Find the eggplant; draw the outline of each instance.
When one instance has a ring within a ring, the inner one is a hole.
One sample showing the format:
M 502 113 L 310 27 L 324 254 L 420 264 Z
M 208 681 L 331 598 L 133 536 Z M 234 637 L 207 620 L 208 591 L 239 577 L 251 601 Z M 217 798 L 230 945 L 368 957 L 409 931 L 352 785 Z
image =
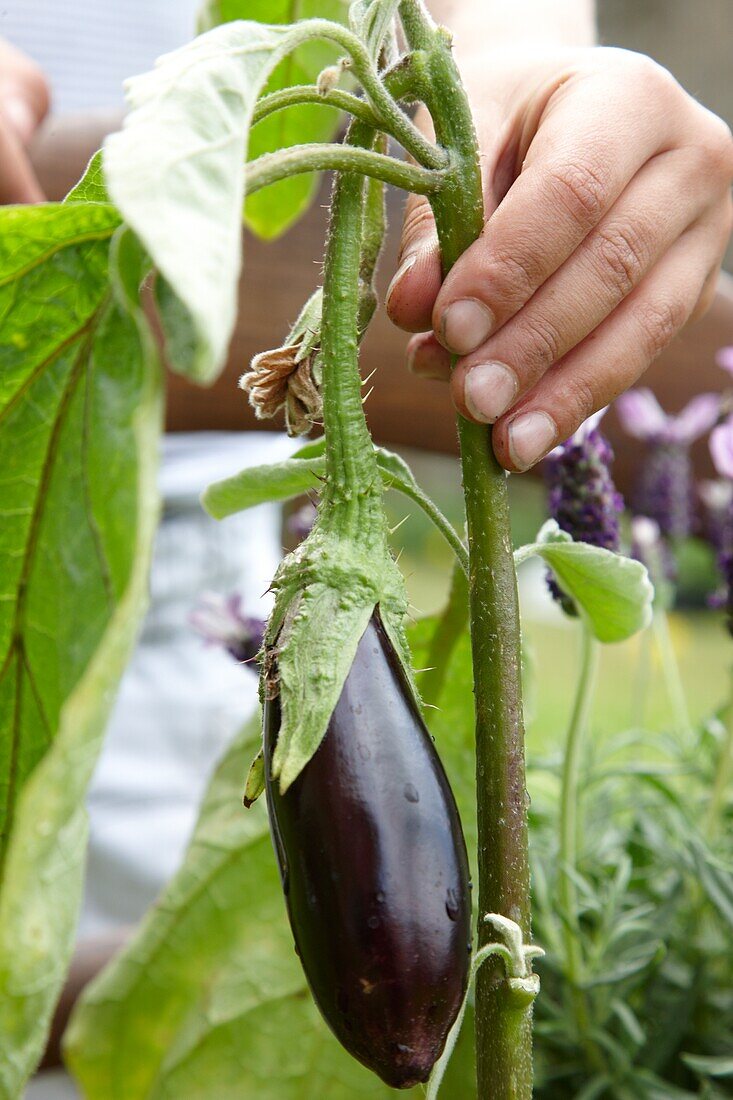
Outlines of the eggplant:
M 392 1088 L 408 1088 L 427 1080 L 465 996 L 471 949 L 471 902 L 467 853 L 455 800 L 430 735 L 420 715 L 399 661 L 376 610 L 365 630 L 321 746 L 283 796 L 271 774 L 271 761 L 278 735 L 280 713 L 278 697 L 265 703 L 264 734 L 266 789 L 272 834 L 295 945 L 316 1003 L 330 1028 L 348 1051 Z

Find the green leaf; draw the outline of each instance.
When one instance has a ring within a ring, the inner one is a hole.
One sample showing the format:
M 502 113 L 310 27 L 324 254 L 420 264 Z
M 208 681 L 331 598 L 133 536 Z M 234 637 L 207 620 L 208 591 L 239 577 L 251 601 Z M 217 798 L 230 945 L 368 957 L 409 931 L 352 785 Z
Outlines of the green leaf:
M 251 757 L 260 745 L 259 725 L 253 722 L 227 753 L 214 776 L 184 863 L 129 946 L 84 993 L 67 1033 L 67 1059 L 88 1100 L 164 1100 L 175 1095 L 191 1100 L 234 1100 L 255 1096 L 260 1100 L 302 1100 L 306 1097 L 376 1100 L 397 1095 L 420 1097 L 422 1092 L 394 1093 L 347 1055 L 327 1029 L 314 1006 L 294 950 L 262 799 L 249 811 L 241 806 L 242 785 Z M 461 811 L 470 853 L 475 853 L 474 766 L 470 650 L 465 636 L 454 653 L 441 710 L 428 715 Z M 475 1096 L 471 1027 L 466 1024 L 444 1079 L 443 1096 L 470 1100 Z M 427 619 L 412 629 L 411 640 L 419 662 L 424 660 L 435 623 Z
M 607 643 L 625 640 L 650 624 L 652 612 L 653 589 L 645 568 L 641 563 L 608 550 L 572 540 L 571 536 L 560 529 L 555 520 L 549 520 L 542 528 L 535 543 L 524 546 L 515 552 L 515 562 L 520 564 L 531 556 L 541 556 L 551 568 L 561 588 L 569 595 L 586 618 L 595 637 Z
M 212 517 L 219 520 L 262 503 L 287 500 L 318 489 L 325 475 L 324 440 L 318 440 L 301 449 L 289 459 L 276 463 L 247 468 L 235 475 L 209 486 L 202 495 L 202 505 Z M 422 491 L 407 463 L 398 455 L 383 448 L 375 448 L 378 464 L 385 489 L 394 489 L 411 499 L 423 509 L 452 548 L 463 568 L 467 571 L 467 553 L 459 536 L 448 520 L 429 497 Z
M 701 1076 L 718 1078 L 727 1077 L 733 1077 L 733 1056 L 704 1056 L 682 1053 L 681 1058 L 693 1071 Z
M 327 106 L 302 104 L 278 113 L 262 121 L 252 130 L 248 159 L 301 143 L 329 141 L 336 135 L 340 122 L 340 114 Z M 205 6 L 202 24 L 205 28 L 236 20 L 251 20 L 271 24 L 287 24 L 308 18 L 325 18 L 343 24 L 347 22 L 348 6 L 340 0 L 210 0 Z M 309 207 L 317 189 L 318 177 L 312 173 L 283 180 L 247 198 L 245 205 L 245 224 L 259 237 L 273 239 L 287 230 Z M 334 48 L 318 41 L 305 44 L 279 64 L 269 78 L 265 89 L 267 93 L 296 85 L 315 83 L 320 72 L 334 61 Z
M 0 455 L 2 515 L 0 554 L 0 1031 L 4 1058 L 0 1058 L 0 1097 L 15 1098 L 41 1054 L 49 1021 L 73 947 L 85 858 L 86 824 L 84 797 L 118 679 L 122 674 L 146 598 L 146 574 L 157 511 L 154 472 L 161 415 L 160 378 L 140 321 L 128 313 L 126 288 L 140 276 L 139 255 L 117 240 L 114 248 L 118 296 L 110 292 L 107 258 L 120 218 L 109 204 L 72 203 L 0 210 L 0 315 L 3 319 L 0 349 Z
M 131 109 L 121 131 L 108 137 L 103 149 L 105 178 L 111 197 L 190 316 L 196 338 L 195 353 L 184 366 L 190 377 L 209 382 L 223 366 L 236 315 L 241 254 L 241 228 L 245 172 L 252 112 L 258 96 L 280 62 L 314 36 L 307 22 L 290 27 L 267 26 L 252 22 L 236 22 L 217 27 L 182 48 L 161 58 L 154 70 L 127 82 L 127 98 Z
M 102 166 L 102 154 L 101 150 L 93 155 L 82 177 L 66 197 L 66 202 L 110 203 L 109 196 L 104 181 Z

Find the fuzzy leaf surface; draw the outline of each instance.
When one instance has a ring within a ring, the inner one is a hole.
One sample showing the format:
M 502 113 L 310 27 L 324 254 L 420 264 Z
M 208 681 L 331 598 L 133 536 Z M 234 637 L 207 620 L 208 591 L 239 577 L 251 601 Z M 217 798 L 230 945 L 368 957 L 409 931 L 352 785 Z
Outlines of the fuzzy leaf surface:
M 50 1017 L 72 950 L 82 883 L 86 835 L 84 796 L 118 678 L 122 674 L 144 604 L 147 566 L 157 512 L 154 477 L 161 411 L 158 371 L 134 319 L 110 290 L 107 260 L 120 217 L 109 204 L 70 202 L 0 210 L 0 361 L 0 512 L 0 983 L 0 1097 L 16 1097 L 41 1054 Z
M 235 322 L 242 251 L 242 214 L 250 125 L 255 102 L 279 63 L 310 37 L 307 22 L 290 27 L 239 21 L 216 27 L 182 48 L 160 58 L 154 70 L 130 80 L 127 85 L 128 113 L 122 130 L 106 139 L 103 151 L 104 177 L 111 197 L 189 316 L 196 341 L 192 356 L 173 364 L 199 382 L 212 381 L 223 365 Z
M 608 550 L 573 540 L 570 535 L 560 529 L 555 520 L 549 520 L 542 526 L 536 542 L 520 548 L 514 555 L 517 565 L 532 556 L 540 556 L 552 570 L 560 586 L 574 601 L 587 620 L 596 638 L 605 643 L 622 641 L 648 626 L 651 619 L 654 590 L 645 567 L 639 562 Z
M 297 144 L 329 141 L 337 134 L 341 115 L 333 109 L 317 104 L 299 104 L 266 118 L 252 129 L 248 159 Z M 347 22 L 348 6 L 341 0 L 209 0 L 202 12 L 201 25 L 204 29 L 235 20 L 251 20 L 271 24 L 289 24 L 306 18 L 324 18 L 343 24 Z M 265 239 L 273 239 L 289 229 L 309 207 L 316 192 L 318 180 L 314 174 L 303 174 L 281 181 L 247 198 L 245 205 L 245 224 L 256 235 Z M 288 87 L 315 83 L 321 71 L 334 62 L 334 48 L 322 42 L 314 41 L 303 45 L 279 64 L 268 79 L 265 92 L 270 93 Z
M 312 1095 L 333 1100 L 382 1100 L 390 1096 L 422 1096 L 420 1088 L 408 1093 L 392 1091 L 345 1053 L 319 1017 L 294 951 L 263 801 L 246 811 L 240 803 L 248 765 L 260 742 L 259 726 L 252 725 L 237 739 L 214 774 L 185 862 L 124 952 L 86 989 L 68 1032 L 67 1059 L 88 1100 L 165 1100 L 182 1095 L 188 1100 L 236 1100 L 253 1095 L 262 1100 L 301 1100 Z M 475 842 L 472 739 L 473 722 L 468 639 L 456 650 L 441 711 L 428 714 L 459 805 L 470 852 Z M 447 1071 L 443 1096 L 474 1100 L 471 1023 L 467 1024 Z M 418 659 L 423 659 L 434 623 L 425 619 L 410 634 Z

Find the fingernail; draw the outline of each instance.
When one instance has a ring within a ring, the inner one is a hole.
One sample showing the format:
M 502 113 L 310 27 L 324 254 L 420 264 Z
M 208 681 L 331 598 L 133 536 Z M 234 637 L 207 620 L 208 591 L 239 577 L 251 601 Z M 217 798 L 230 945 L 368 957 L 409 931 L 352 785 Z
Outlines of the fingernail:
M 36 117 L 30 105 L 23 99 L 17 96 L 9 96 L 3 99 L 1 111 L 6 120 L 15 132 L 18 138 L 25 144 L 31 139 L 36 127 Z
M 441 321 L 442 342 L 454 354 L 465 355 L 475 350 L 491 333 L 494 322 L 493 314 L 485 305 L 475 299 L 462 299 L 454 302 L 445 309 Z
M 483 423 L 494 423 L 511 405 L 515 399 L 518 391 L 518 378 L 513 370 L 500 362 L 488 362 L 473 366 L 467 372 L 464 385 L 464 398 L 467 409 L 476 420 Z
M 414 253 L 404 258 L 390 282 L 386 293 L 385 302 L 385 307 L 389 310 L 390 299 L 393 292 L 401 281 L 414 266 L 417 260 L 417 254 Z
M 508 444 L 510 456 L 513 464 L 518 471 L 525 471 L 534 465 L 550 450 L 557 440 L 558 433 L 556 424 L 549 415 L 543 412 L 534 411 L 516 417 L 510 424 L 508 432 Z

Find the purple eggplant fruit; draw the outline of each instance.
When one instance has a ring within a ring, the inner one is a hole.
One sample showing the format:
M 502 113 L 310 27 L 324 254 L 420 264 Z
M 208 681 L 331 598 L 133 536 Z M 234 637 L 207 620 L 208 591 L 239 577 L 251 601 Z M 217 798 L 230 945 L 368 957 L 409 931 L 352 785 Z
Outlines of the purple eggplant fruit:
M 269 770 L 279 730 L 279 699 L 266 703 L 264 741 L 267 797 L 272 831 L 296 947 L 316 1003 L 334 1033 L 349 1052 L 393 1088 L 407 1088 L 426 1081 L 458 1013 L 467 986 L 471 932 L 470 884 L 466 849 L 455 801 L 430 735 L 418 711 L 400 663 L 376 612 L 366 629 L 323 740 L 316 753 L 283 796 Z

